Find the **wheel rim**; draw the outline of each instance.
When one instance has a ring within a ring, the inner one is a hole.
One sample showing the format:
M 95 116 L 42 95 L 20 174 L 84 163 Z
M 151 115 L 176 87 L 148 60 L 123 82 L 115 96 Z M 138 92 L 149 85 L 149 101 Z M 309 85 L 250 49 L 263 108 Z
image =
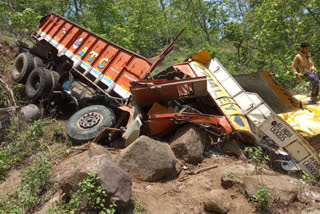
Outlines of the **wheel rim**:
M 103 117 L 102 115 L 96 112 L 90 112 L 80 117 L 78 121 L 78 126 L 83 129 L 88 129 L 92 128 L 96 126 L 102 121 Z

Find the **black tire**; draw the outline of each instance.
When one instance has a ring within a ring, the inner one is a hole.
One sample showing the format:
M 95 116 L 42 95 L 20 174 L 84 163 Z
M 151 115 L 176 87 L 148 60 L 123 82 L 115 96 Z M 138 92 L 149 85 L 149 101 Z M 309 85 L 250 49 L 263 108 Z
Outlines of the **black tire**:
M 55 90 L 57 90 L 59 87 L 60 74 L 54 71 L 50 71 L 51 73 L 53 85 L 52 89 Z
M 20 53 L 16 58 L 13 65 L 12 75 L 12 80 L 18 83 L 25 83 L 30 73 L 34 68 L 35 67 L 34 62 L 33 56 L 29 53 Z
M 34 56 L 33 60 L 34 58 L 34 67 L 43 67 L 43 63 L 42 59 L 36 56 Z
M 51 72 L 45 69 L 41 68 L 35 68 L 30 74 L 26 82 L 25 88 L 25 92 L 28 98 L 34 100 L 36 100 L 45 97 L 49 97 L 51 94 L 53 85 Z
M 93 105 L 84 108 L 78 111 L 71 116 L 67 123 L 66 132 L 70 139 L 76 142 L 80 142 L 84 143 L 85 142 L 93 139 L 98 136 L 101 131 L 103 131 L 104 127 L 110 127 L 114 126 L 115 122 L 115 118 L 116 118 L 114 113 L 111 109 L 106 107 L 102 105 Z

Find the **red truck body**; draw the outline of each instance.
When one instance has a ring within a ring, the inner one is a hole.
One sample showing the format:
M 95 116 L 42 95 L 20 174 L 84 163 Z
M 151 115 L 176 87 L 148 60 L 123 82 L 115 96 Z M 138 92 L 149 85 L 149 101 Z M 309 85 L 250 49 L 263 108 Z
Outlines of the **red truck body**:
M 61 57 L 64 55 L 73 61 L 73 69 L 86 78 L 106 94 L 108 94 L 113 90 L 120 98 L 128 98 L 131 94 L 129 89 L 131 81 L 136 81 L 144 78 L 148 72 L 152 64 L 149 60 L 144 57 L 119 46 L 97 35 L 54 13 L 52 13 L 42 19 L 35 36 L 38 41 L 45 40 L 53 46 L 58 51 L 57 55 Z

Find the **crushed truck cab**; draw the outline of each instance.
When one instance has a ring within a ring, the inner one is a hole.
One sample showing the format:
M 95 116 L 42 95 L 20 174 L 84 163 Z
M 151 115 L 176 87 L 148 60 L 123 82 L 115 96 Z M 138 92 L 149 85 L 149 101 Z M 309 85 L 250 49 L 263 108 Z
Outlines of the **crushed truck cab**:
M 221 115 L 226 117 L 233 129 L 231 133 L 238 133 L 248 141 L 254 138 L 258 141 L 261 136 L 267 136 L 286 151 L 301 169 L 316 177 L 320 177 L 320 159 L 316 150 L 296 131 L 284 120 L 273 111 L 269 106 L 258 94 L 250 92 L 246 92 L 241 86 L 223 66 L 217 59 L 211 59 L 208 55 L 206 50 L 202 50 L 187 61 L 183 63 L 174 65 L 162 73 L 161 76 L 170 75 L 175 71 L 177 76 L 180 71 L 187 78 L 207 76 L 207 90 L 211 99 L 221 112 Z M 297 100 L 288 100 L 290 108 L 297 108 Z

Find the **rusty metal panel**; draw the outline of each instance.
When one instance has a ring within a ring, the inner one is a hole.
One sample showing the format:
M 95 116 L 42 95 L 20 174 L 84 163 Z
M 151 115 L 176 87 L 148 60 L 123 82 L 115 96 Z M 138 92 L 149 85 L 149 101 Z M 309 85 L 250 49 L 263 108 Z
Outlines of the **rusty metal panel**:
M 218 134 L 227 134 L 232 132 L 232 127 L 229 122 L 225 116 L 211 115 L 206 114 L 190 113 L 184 112 L 186 113 L 162 113 L 149 115 L 149 119 L 148 122 L 150 130 L 152 135 L 158 134 L 162 134 L 169 133 L 175 126 L 174 121 L 179 122 L 190 122 L 198 124 L 206 124 L 206 125 L 210 124 L 213 126 L 207 129 L 212 129 Z
M 151 63 L 144 57 L 130 51 L 94 34 L 64 18 L 51 12 L 47 17 L 42 19 L 37 31 L 35 38 L 38 40 L 46 40 L 47 42 L 58 50 L 58 56 L 66 55 L 70 59 L 73 61 L 73 67 L 75 70 L 80 72 L 95 84 L 97 84 L 102 88 L 105 93 L 113 91 L 123 98 L 127 98 L 131 96 L 130 89 L 129 91 L 131 81 L 136 81 L 144 78 L 151 66 Z
M 206 96 L 207 94 L 206 86 L 207 82 L 205 77 L 201 77 L 199 78 L 192 78 L 180 80 L 166 80 L 162 79 L 158 80 L 147 80 L 135 82 L 133 86 L 132 85 L 130 89 L 134 99 L 137 104 L 142 107 L 151 105 L 155 102 L 163 101 L 167 101 L 171 99 L 184 98 L 198 97 L 202 96 Z

